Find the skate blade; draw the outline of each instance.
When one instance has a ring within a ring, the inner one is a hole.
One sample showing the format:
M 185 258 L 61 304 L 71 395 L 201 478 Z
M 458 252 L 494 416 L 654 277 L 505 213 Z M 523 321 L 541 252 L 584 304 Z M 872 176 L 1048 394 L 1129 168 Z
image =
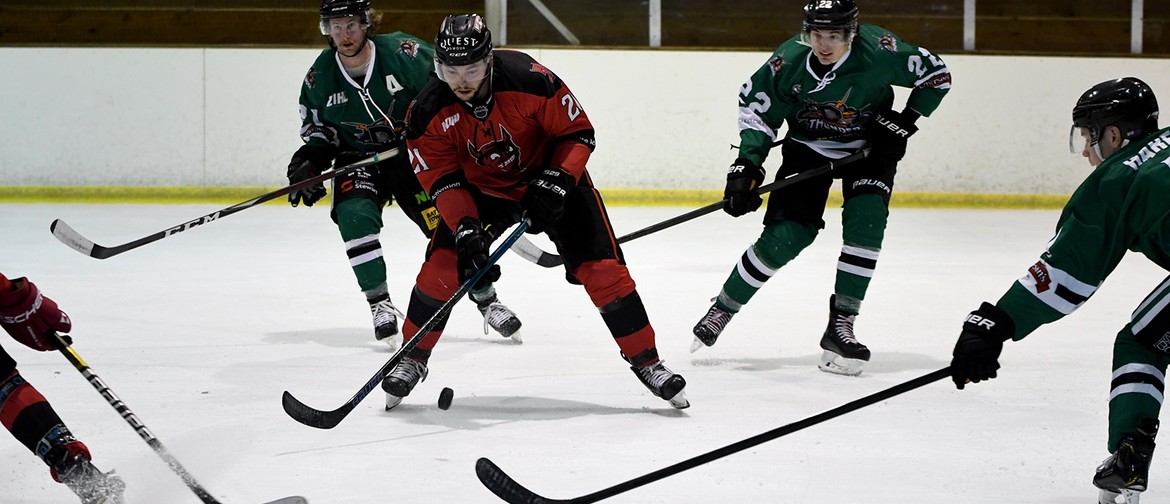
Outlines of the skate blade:
M 690 353 L 694 353 L 706 346 L 698 337 L 694 337 L 694 338 L 690 346 Z
M 385 410 L 390 411 L 400 404 L 404 398 L 391 395 L 392 394 L 386 393 L 386 403 Z
M 667 400 L 670 405 L 676 409 L 685 409 L 691 406 L 687 399 L 684 391 L 679 391 L 675 396 L 668 400 Z
M 391 351 L 397 351 L 401 346 L 402 341 L 401 334 L 399 333 L 378 340 L 386 344 L 387 344 Z
M 522 344 L 523 343 L 523 339 L 521 334 L 519 330 L 518 330 L 509 336 L 509 338 L 514 342 L 518 344 Z
M 825 350 L 822 355 L 818 368 L 823 371 L 834 374 L 849 376 L 858 376 L 862 371 L 866 361 L 858 359 L 852 359 L 843 357 L 831 351 Z
M 1099 504 L 1139 504 L 1140 494 L 1142 492 L 1128 489 L 1122 489 L 1120 493 L 1107 490 L 1101 489 L 1099 495 Z

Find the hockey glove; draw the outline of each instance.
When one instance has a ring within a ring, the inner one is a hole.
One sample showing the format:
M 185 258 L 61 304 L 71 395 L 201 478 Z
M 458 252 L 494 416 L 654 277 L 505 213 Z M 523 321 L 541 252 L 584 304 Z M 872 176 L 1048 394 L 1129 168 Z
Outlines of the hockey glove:
M 757 210 L 762 205 L 762 198 L 756 191 L 765 178 L 765 170 L 759 165 L 744 157 L 740 157 L 735 160 L 728 170 L 723 203 L 723 210 L 735 218 Z
M 312 161 L 294 155 L 289 165 L 287 174 L 290 186 L 321 174 L 321 170 L 317 164 Z M 295 190 L 288 195 L 288 199 L 292 207 L 296 207 L 302 202 L 309 207 L 321 200 L 327 193 L 323 184 L 319 183 L 311 186 Z
M 461 285 L 470 279 L 488 264 L 491 236 L 482 226 L 481 222 L 477 218 L 465 217 L 460 220 L 455 234 L 458 263 L 458 278 Z M 492 266 L 471 289 L 480 290 L 485 288 L 500 278 L 500 268 L 497 264 Z
M 569 173 L 559 168 L 551 167 L 540 170 L 529 182 L 521 202 L 531 223 L 527 233 L 539 233 L 558 222 L 563 214 L 567 192 L 576 184 L 575 178 Z
M 1000 367 L 998 360 L 1004 342 L 1011 338 L 1015 331 L 1014 322 L 1009 315 L 994 305 L 984 302 L 979 309 L 970 313 L 965 321 L 959 338 L 954 349 L 951 367 L 951 376 L 958 389 L 963 389 L 966 383 L 970 382 L 974 383 L 995 378 Z
M 46 351 L 59 349 L 56 340 L 52 335 L 53 331 L 66 332 L 71 331 L 71 322 L 68 316 L 60 310 L 54 301 L 42 295 L 38 288 L 24 277 L 12 280 L 13 290 L 0 291 L 0 324 L 14 339 L 35 350 Z M 65 336 L 67 342 L 71 341 Z
M 901 160 L 905 156 L 908 138 L 919 130 L 914 124 L 919 116 L 918 112 L 908 109 L 900 113 L 892 110 L 876 113 L 868 125 L 868 138 L 872 147 L 870 156 L 877 159 L 881 159 L 895 163 Z

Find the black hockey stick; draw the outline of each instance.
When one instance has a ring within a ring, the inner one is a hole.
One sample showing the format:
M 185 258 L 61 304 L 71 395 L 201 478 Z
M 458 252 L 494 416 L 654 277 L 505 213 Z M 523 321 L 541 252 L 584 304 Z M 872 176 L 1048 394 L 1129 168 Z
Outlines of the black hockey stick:
M 525 217 L 511 234 L 507 236 L 491 255 L 485 265 L 455 291 L 447 301 L 440 306 L 433 316 L 420 327 L 414 336 L 404 343 L 402 347 L 342 406 L 330 411 L 319 410 L 306 405 L 297 399 L 289 392 L 285 391 L 282 396 L 282 405 L 286 413 L 295 420 L 305 425 L 321 429 L 331 429 L 340 423 L 366 397 L 374 390 L 379 387 L 385 375 L 399 363 L 406 354 L 416 347 L 419 343 L 446 314 L 487 272 L 523 234 L 530 224 L 529 220 Z
M 831 161 L 818 167 L 790 175 L 784 178 L 762 186 L 757 189 L 756 193 L 762 195 L 783 187 L 831 172 L 845 165 L 865 158 L 869 151 L 868 147 L 841 159 Z M 725 200 L 721 200 L 619 237 L 616 242 L 621 244 L 674 226 L 722 209 Z M 544 267 L 552 267 L 561 265 L 564 261 L 559 255 L 547 252 L 541 251 L 538 260 L 532 261 Z
M 394 157 L 398 155 L 399 148 L 392 148 L 363 160 L 335 169 L 257 197 L 202 216 L 184 223 L 150 235 L 122 244 L 110 247 L 101 246 L 86 238 L 72 228 L 61 219 L 54 220 L 50 226 L 50 230 L 55 237 L 65 245 L 91 257 L 105 259 L 162 239 L 250 208 L 274 199 Z
M 481 482 L 492 492 L 503 500 L 511 504 L 584 504 L 593 503 L 625 492 L 775 439 L 918 388 L 949 376 L 951 371 L 948 366 L 813 416 L 757 435 L 610 487 L 587 495 L 566 500 L 545 498 L 529 490 L 514 480 L 488 458 L 479 458 L 476 464 L 476 473 Z
M 194 478 L 165 447 L 158 439 L 108 386 L 104 382 L 100 377 L 93 373 L 88 365 L 61 335 L 54 332 L 52 335 L 55 339 L 60 351 L 67 359 L 107 401 L 139 435 L 164 461 L 183 481 L 190 490 L 205 504 L 221 504 L 210 493 L 197 482 Z M 307 504 L 306 500 L 299 496 L 293 496 L 271 501 L 265 504 Z

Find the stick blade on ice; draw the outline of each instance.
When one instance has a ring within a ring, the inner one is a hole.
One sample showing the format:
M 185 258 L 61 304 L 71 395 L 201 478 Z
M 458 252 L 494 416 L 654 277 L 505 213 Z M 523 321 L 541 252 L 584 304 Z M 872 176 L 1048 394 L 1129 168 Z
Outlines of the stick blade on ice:
M 86 255 L 93 256 L 93 252 L 95 248 L 95 243 L 85 238 L 63 221 L 59 219 L 55 219 L 50 226 L 50 230 L 54 237 L 55 237 L 65 245 Z
M 282 394 L 282 405 L 286 414 L 298 422 L 311 427 L 322 429 L 330 429 L 338 425 L 353 408 L 352 402 L 337 410 L 329 411 L 321 411 L 304 404 L 287 391 Z

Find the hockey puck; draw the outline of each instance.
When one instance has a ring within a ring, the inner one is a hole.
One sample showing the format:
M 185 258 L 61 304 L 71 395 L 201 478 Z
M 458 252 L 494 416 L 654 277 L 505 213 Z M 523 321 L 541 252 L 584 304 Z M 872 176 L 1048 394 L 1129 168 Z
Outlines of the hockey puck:
M 444 387 L 441 392 L 438 401 L 438 407 L 442 410 L 447 410 L 451 405 L 453 398 L 454 393 L 452 389 L 447 387 Z

